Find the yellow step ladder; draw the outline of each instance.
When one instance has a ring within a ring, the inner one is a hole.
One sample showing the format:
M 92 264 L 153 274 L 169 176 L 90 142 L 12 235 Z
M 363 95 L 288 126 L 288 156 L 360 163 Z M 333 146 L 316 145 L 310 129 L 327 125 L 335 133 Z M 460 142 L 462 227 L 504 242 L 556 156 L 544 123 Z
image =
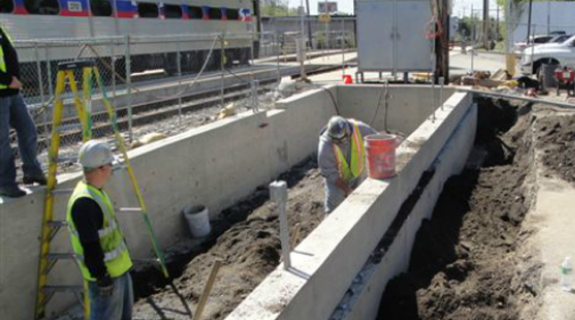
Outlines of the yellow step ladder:
M 107 96 L 105 87 L 103 86 L 95 60 L 87 59 L 58 64 L 57 82 L 55 92 L 51 137 L 49 151 L 49 163 L 48 178 L 41 232 L 41 246 L 35 315 L 35 319 L 40 319 L 46 316 L 46 308 L 52 297 L 58 293 L 72 293 L 83 303 L 86 320 L 89 315 L 89 307 L 86 281 L 82 286 L 58 285 L 49 284 L 49 274 L 59 260 L 69 259 L 76 259 L 72 253 L 51 253 L 51 242 L 62 227 L 67 227 L 66 220 L 54 220 L 54 201 L 56 196 L 64 194 L 70 195 L 74 189 L 65 189 L 57 188 L 57 171 L 59 162 L 60 136 L 62 132 L 81 128 L 83 142 L 90 140 L 92 136 L 91 106 L 92 96 L 92 86 L 94 78 L 102 94 L 102 101 L 108 115 L 118 148 L 121 153 L 122 161 L 121 168 L 126 169 L 131 181 L 133 191 L 140 206 L 136 208 L 120 208 L 118 212 L 140 212 L 146 225 L 156 257 L 154 261 L 158 264 L 164 276 L 169 279 L 168 272 L 163 254 L 157 243 L 157 241 L 142 194 L 128 156 L 124 140 L 119 131 L 116 113 Z M 62 125 L 64 104 L 63 96 L 66 92 L 66 84 L 67 82 L 74 98 L 74 102 L 79 119 L 79 123 Z M 80 100 L 74 72 L 82 70 L 83 96 Z

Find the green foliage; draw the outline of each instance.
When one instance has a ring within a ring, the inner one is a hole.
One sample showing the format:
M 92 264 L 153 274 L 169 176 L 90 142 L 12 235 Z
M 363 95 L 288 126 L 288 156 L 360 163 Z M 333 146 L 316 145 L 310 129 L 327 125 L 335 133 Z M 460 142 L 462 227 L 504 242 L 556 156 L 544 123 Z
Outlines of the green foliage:
M 297 8 L 289 8 L 287 1 L 283 0 L 261 0 L 260 10 L 263 16 L 294 16 L 298 15 Z

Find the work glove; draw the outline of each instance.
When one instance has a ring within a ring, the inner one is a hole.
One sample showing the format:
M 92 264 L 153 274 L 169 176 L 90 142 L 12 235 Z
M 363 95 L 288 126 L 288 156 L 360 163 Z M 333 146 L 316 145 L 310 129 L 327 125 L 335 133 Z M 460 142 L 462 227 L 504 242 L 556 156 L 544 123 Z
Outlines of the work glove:
M 107 275 L 106 275 L 102 277 L 98 279 L 97 278 L 97 283 L 100 297 L 108 297 L 112 296 L 113 292 L 113 280 Z

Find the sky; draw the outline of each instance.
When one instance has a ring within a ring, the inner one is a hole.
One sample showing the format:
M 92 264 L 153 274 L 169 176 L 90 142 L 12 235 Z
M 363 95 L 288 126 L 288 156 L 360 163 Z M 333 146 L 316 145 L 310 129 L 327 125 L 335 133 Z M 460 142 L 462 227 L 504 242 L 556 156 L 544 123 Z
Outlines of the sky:
M 483 0 L 453 0 L 453 10 L 452 15 L 462 17 L 465 13 L 465 16 L 470 16 L 471 10 L 472 4 L 476 15 L 482 14 L 475 9 L 482 9 L 483 5 Z M 339 11 L 342 12 L 353 14 L 353 0 L 328 0 L 331 1 L 337 2 Z M 317 14 L 317 6 L 318 0 L 309 0 L 310 4 L 310 10 L 312 15 Z M 300 4 L 300 0 L 289 0 L 289 7 L 297 8 Z M 491 9 L 496 9 L 495 0 L 490 0 L 490 9 Z M 495 10 L 491 12 L 492 17 L 496 15 Z M 503 16 L 502 12 L 500 12 L 500 16 Z M 305 7 L 305 0 L 303 2 Z

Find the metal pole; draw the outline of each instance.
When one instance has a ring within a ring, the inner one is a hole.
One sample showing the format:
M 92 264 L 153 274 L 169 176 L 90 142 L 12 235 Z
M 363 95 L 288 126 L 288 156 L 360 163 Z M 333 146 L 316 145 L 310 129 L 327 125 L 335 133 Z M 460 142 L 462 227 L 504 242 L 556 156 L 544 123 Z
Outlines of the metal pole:
M 224 89 L 225 85 L 224 70 L 224 41 L 224 37 L 223 32 L 220 37 L 220 46 L 221 44 L 220 53 L 221 56 L 220 59 L 221 74 L 220 79 L 221 84 L 220 93 L 220 102 L 222 109 L 224 106 Z M 252 48 L 253 46 L 253 40 L 252 42 Z
M 471 6 L 471 12 L 472 32 L 472 40 L 471 47 L 472 45 L 471 52 L 471 73 L 474 73 L 474 62 L 475 48 L 476 28 L 476 24 L 474 19 L 474 15 L 473 4 Z
M 125 54 L 125 65 L 126 75 L 127 97 L 128 124 L 128 138 L 129 142 L 133 142 L 133 132 L 132 128 L 133 124 L 132 113 L 132 100 L 131 93 L 132 95 L 131 74 L 131 62 L 130 41 L 130 37 L 128 34 L 125 38 L 125 43 L 126 47 Z
M 528 45 L 530 41 L 531 29 L 532 10 L 532 0 L 529 0 L 528 14 L 528 18 L 527 35 L 527 39 L 526 41 Z
M 281 53 L 281 47 L 279 41 L 279 37 L 277 33 L 277 31 L 274 35 L 276 44 L 277 52 L 277 62 L 276 60 L 277 68 L 277 80 L 278 86 L 281 81 L 280 59 Z
M 282 255 L 284 263 L 284 269 L 288 270 L 291 266 L 290 252 L 291 250 L 289 236 L 289 227 L 287 219 L 286 211 L 287 195 L 287 185 L 285 181 L 274 181 L 269 185 L 270 191 L 270 195 L 272 200 L 276 205 L 279 211 L 280 229 L 280 238 L 282 250 Z
M 531 43 L 531 58 L 532 56 L 531 63 L 531 70 L 534 74 L 535 73 L 534 66 L 534 52 L 535 42 Z M 534 35 L 536 31 L 536 24 L 535 26 L 534 24 L 533 29 Z
M 259 111 L 259 105 L 258 92 L 259 82 L 258 80 L 255 80 L 251 81 L 252 101 L 253 112 L 256 113 Z
M 551 16 L 550 12 L 551 6 L 551 1 L 549 0 L 547 2 L 547 34 L 549 35 L 551 31 L 550 28 Z
M 115 40 L 112 40 L 111 51 L 111 58 L 112 80 L 111 78 L 112 84 L 112 105 L 115 106 L 116 92 L 116 65 L 115 60 L 116 62 L 115 51 Z
M 444 101 L 443 98 L 444 83 L 445 78 L 444 77 L 440 77 L 438 81 L 439 81 L 440 89 L 440 109 L 443 110 Z
M 40 109 L 42 113 L 43 121 L 44 140 L 46 144 L 46 148 L 49 148 L 48 144 L 49 140 L 48 137 L 49 135 L 47 122 L 48 120 L 47 114 L 49 106 L 45 105 L 45 98 L 43 80 L 43 74 L 40 61 L 37 42 L 34 43 L 34 48 L 36 63 L 38 78 L 39 90 L 40 88 L 41 107 Z
M 46 58 L 47 72 L 47 76 L 49 95 L 51 99 L 52 95 L 53 94 L 54 94 L 52 78 L 51 61 L 50 52 L 48 47 L 46 45 L 45 50 Z
M 341 39 L 342 57 L 342 76 L 345 75 L 345 21 L 343 17 L 341 19 Z
M 177 63 L 178 81 L 178 92 L 182 91 L 181 90 L 182 80 L 181 59 L 181 54 L 180 41 L 177 41 L 177 57 L 176 55 L 177 60 L 176 65 Z M 183 120 L 182 117 L 182 94 L 178 95 L 178 105 L 179 125 L 181 128 Z

